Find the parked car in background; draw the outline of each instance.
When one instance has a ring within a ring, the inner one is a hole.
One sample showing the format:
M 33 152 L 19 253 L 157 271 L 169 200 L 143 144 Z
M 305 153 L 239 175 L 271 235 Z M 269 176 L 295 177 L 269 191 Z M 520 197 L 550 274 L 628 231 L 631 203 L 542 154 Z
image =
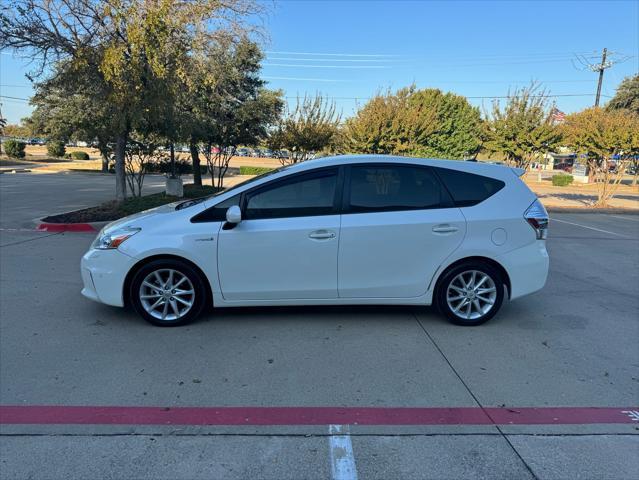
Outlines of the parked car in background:
M 546 249 L 548 215 L 539 200 L 519 178 L 524 170 L 481 163 L 385 156 L 347 155 L 304 162 L 274 170 L 211 197 L 166 205 L 111 223 L 100 232 L 81 262 L 84 296 L 112 306 L 132 305 L 145 320 L 160 326 L 182 325 L 194 319 L 207 307 L 354 304 L 433 305 L 453 323 L 470 326 L 484 323 L 496 314 L 505 298 L 515 299 L 543 288 L 550 263 Z
M 564 162 L 565 163 L 561 163 L 555 164 L 554 169 L 556 170 L 560 170 L 564 171 L 568 173 L 572 172 L 572 168 L 573 168 L 572 164 Z
M 262 156 L 265 158 L 273 158 L 274 155 L 272 150 L 270 149 L 263 149 L 262 152 Z
M 244 148 L 238 148 L 236 151 L 236 155 L 242 157 L 246 157 L 250 156 L 250 153 L 248 148 Z

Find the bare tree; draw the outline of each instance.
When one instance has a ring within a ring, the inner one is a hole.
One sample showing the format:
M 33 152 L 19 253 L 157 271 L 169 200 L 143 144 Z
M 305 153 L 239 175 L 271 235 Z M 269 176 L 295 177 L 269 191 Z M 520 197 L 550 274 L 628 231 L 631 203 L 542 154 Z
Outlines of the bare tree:
M 148 172 L 148 168 L 151 163 L 158 163 L 167 158 L 166 154 L 162 151 L 158 149 L 159 145 L 155 140 L 146 139 L 142 141 L 131 140 L 125 154 L 125 163 L 126 179 L 131 195 L 137 198 L 141 196 L 146 173 Z
M 341 115 L 337 113 L 335 102 L 328 99 L 317 93 L 314 97 L 306 96 L 302 99 L 298 98 L 294 109 L 288 112 L 271 133 L 268 142 L 270 148 L 274 150 L 286 149 L 290 154 L 289 158 L 280 158 L 282 164 L 302 162 L 310 158 L 313 153 L 317 153 L 333 144 L 338 134 Z

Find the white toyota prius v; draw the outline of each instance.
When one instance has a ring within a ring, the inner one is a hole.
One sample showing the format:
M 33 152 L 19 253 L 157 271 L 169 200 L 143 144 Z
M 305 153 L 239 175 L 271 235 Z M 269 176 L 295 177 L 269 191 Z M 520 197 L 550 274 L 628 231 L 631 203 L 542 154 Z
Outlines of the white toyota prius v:
M 241 306 L 357 304 L 433 305 L 454 324 L 478 325 L 495 316 L 506 296 L 512 300 L 542 289 L 550 266 L 546 246 L 548 215 L 539 200 L 520 179 L 521 170 L 484 163 L 385 156 L 358 155 L 321 158 L 274 170 L 210 197 L 169 204 L 110 223 L 99 234 L 80 264 L 86 297 L 112 306 L 131 306 L 152 325 L 179 326 L 195 319 L 205 308 Z

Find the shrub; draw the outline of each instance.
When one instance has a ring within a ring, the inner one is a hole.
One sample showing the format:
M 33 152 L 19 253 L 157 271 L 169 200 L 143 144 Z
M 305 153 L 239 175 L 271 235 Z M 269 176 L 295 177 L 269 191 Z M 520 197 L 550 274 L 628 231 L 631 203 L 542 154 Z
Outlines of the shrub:
M 48 155 L 54 157 L 61 158 L 65 156 L 65 146 L 63 142 L 59 141 L 51 141 L 47 143 L 47 151 Z
M 6 153 L 9 157 L 16 158 L 25 158 L 25 148 L 26 144 L 22 142 L 14 140 L 7 140 L 4 144 L 4 148 Z
M 86 152 L 80 151 L 74 151 L 70 153 L 70 158 L 77 160 L 89 160 L 89 156 Z
M 273 171 L 275 169 L 268 167 L 246 166 L 240 166 L 240 175 L 259 175 Z
M 564 174 L 557 174 L 552 177 L 552 184 L 555 186 L 565 186 L 569 185 L 573 182 L 573 178 L 572 175 Z

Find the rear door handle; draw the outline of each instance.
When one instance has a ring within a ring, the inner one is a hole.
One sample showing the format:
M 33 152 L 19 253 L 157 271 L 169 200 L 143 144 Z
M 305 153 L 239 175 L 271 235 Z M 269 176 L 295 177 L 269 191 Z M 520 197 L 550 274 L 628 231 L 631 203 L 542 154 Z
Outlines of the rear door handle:
M 335 238 L 336 235 L 335 232 L 330 231 L 326 230 L 319 230 L 312 232 L 309 234 L 309 238 L 314 239 L 330 239 Z
M 441 224 L 443 225 L 438 225 L 432 228 L 432 231 L 436 233 L 453 233 L 458 231 L 459 230 L 457 227 L 446 224 Z

